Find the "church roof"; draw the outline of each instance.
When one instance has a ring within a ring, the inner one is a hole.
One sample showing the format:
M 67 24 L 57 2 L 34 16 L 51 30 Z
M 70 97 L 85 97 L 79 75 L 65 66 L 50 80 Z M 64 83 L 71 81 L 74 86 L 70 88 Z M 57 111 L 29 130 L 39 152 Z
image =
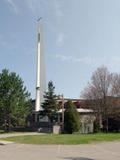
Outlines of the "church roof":
M 79 108 L 77 108 L 77 111 L 80 113 L 93 113 L 93 110 L 89 109 Z M 61 108 L 58 112 L 58 113 L 62 113 L 62 109 Z M 65 109 L 64 110 L 65 112 Z

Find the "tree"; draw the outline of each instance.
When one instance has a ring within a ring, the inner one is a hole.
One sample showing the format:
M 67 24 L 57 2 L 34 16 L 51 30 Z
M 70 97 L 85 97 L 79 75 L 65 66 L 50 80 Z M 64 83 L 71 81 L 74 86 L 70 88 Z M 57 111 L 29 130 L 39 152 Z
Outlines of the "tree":
M 109 102 L 109 109 L 110 107 L 109 112 L 109 117 L 115 120 L 120 121 L 120 74 L 114 73 L 113 72 L 112 77 L 111 86 L 112 84 L 111 93 L 112 97 L 110 98 L 108 104 Z
M 75 105 L 71 102 L 73 101 L 68 101 L 66 104 L 66 109 L 64 115 L 64 128 L 65 132 L 72 134 L 74 132 L 75 132 L 79 131 L 80 127 L 80 120 L 79 113 L 77 111 Z
M 116 97 L 120 97 L 120 74 L 114 73 L 112 75 L 112 82 L 111 80 L 112 86 L 112 90 L 111 91 L 113 96 Z
M 0 73 L 0 99 L 1 123 L 4 124 L 5 128 L 5 130 L 10 130 L 11 125 L 12 126 L 21 125 L 25 125 L 25 121 L 27 116 L 28 116 L 30 110 L 31 104 L 30 95 L 24 86 L 24 84 L 21 78 L 15 72 L 11 72 L 10 74 L 9 70 L 3 68 L 2 73 Z
M 43 110 L 42 112 L 42 116 L 48 116 L 48 117 L 51 122 L 56 121 L 57 117 L 58 106 L 57 101 L 57 97 L 55 93 L 55 88 L 52 81 L 49 81 L 48 86 L 48 90 L 49 91 L 45 92 L 44 98 L 44 101 L 42 105 Z
M 82 95 L 85 98 L 89 100 L 90 104 L 97 114 L 97 117 L 99 117 L 99 124 L 100 128 L 102 128 L 103 122 L 104 120 L 105 124 L 106 130 L 108 130 L 108 100 L 108 96 L 112 95 L 111 94 L 111 90 L 112 86 L 111 83 L 112 79 L 112 75 L 108 70 L 105 66 L 98 68 L 93 74 L 91 80 L 91 81 L 88 85 L 88 86 L 84 91 Z

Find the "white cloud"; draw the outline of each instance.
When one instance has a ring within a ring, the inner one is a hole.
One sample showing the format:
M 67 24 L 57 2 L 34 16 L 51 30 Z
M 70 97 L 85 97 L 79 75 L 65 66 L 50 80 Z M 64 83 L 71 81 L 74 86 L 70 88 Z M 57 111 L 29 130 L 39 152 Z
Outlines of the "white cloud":
M 9 5 L 10 8 L 16 13 L 18 13 L 21 5 L 21 3 L 34 14 L 34 16 L 38 17 L 41 16 L 45 16 L 45 15 L 49 16 L 49 19 L 53 18 L 53 19 L 55 18 L 57 22 L 59 21 L 60 23 L 60 19 L 63 15 L 62 7 L 61 6 L 61 2 L 58 0 L 51 0 L 53 1 L 49 0 L 21 0 L 23 1 L 17 0 L 2 0 L 5 1 L 7 5 Z
M 15 2 L 15 0 L 5 0 L 5 1 L 17 15 L 18 12 L 18 8 Z
M 39 8 L 39 2 L 40 4 L 41 0 L 25 0 L 27 6 L 32 12 L 32 13 L 36 14 L 37 10 L 38 6 Z
M 26 6 L 30 9 L 32 13 L 39 17 L 39 16 L 43 16 L 48 15 L 50 19 L 54 17 L 56 20 L 57 21 L 61 20 L 60 19 L 63 15 L 62 9 L 61 8 L 60 1 L 58 0 L 51 0 L 53 1 L 49 0 L 25 0 Z
M 25 8 L 28 13 L 30 11 L 36 21 L 39 16 L 43 16 L 43 23 L 50 27 L 48 27 L 53 34 L 55 34 L 56 38 L 56 45 L 60 47 L 63 43 L 65 38 L 65 34 L 63 32 L 61 28 L 61 22 L 63 14 L 63 6 L 62 1 L 56 0 L 25 0 L 21 1 L 17 0 L 4 0 L 9 7 L 16 13 L 18 13 L 22 12 L 23 8 L 24 10 Z M 24 9 L 23 7 L 24 5 Z
M 61 8 L 60 4 L 58 0 L 54 0 L 54 8 L 57 18 L 61 18 L 63 16 L 63 12 Z
M 58 55 L 55 55 L 56 58 L 62 61 L 66 61 L 70 62 L 71 61 L 72 62 L 73 61 L 73 57 L 71 56 Z
M 57 37 L 57 41 L 56 42 L 58 46 L 61 46 L 63 43 L 65 36 L 62 32 L 58 34 Z
M 54 56 L 58 59 L 62 61 L 75 62 L 79 63 L 90 64 L 95 63 L 93 64 L 97 63 L 94 61 L 96 60 L 90 57 L 84 57 L 82 58 L 70 56 L 60 55 L 59 55 Z
M 113 69 L 113 68 L 118 67 L 120 67 L 120 57 L 114 57 L 116 56 L 108 57 L 93 57 L 95 58 L 91 57 L 81 57 L 83 58 L 71 56 L 61 55 L 55 55 L 56 58 L 62 61 L 70 62 L 75 63 L 81 63 L 86 65 L 90 65 L 97 66 L 104 65 L 109 67 Z

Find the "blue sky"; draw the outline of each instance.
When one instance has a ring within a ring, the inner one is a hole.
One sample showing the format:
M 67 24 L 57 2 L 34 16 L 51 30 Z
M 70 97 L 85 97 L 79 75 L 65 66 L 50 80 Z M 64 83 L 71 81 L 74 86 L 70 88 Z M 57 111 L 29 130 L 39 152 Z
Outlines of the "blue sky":
M 63 93 L 65 97 L 75 98 L 79 98 L 81 92 L 87 84 L 91 76 L 93 71 L 99 66 L 104 65 L 108 67 L 111 72 L 120 72 L 120 0 L 0 0 L 0 70 L 7 68 L 11 71 L 17 72 L 22 78 L 27 88 L 31 93 L 33 99 L 35 96 L 36 70 L 36 39 L 37 26 L 36 21 L 39 16 L 43 17 L 42 21 L 44 26 L 44 46 L 46 61 L 46 72 L 47 82 L 52 79 L 56 87 L 56 93 L 61 94 Z

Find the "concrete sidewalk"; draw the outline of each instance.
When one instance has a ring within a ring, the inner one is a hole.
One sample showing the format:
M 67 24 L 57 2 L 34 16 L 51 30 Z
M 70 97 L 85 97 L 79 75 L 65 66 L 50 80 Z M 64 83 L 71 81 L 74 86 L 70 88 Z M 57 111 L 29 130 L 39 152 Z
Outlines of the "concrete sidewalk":
M 32 132 L 24 132 L 26 133 L 22 132 L 24 133 L 20 132 L 22 133 L 8 133 L 0 134 L 0 138 L 3 138 L 17 136 L 21 136 L 24 135 L 22 136 L 27 135 L 43 135 L 45 133 Z
M 8 141 L 0 140 L 0 145 L 14 144 L 13 143 L 15 142 Z
M 120 142 L 105 142 L 103 143 L 99 143 L 80 145 L 36 145 L 18 144 L 13 144 L 0 146 L 0 160 L 19 160 L 23 159 L 28 160 L 120 160 Z

